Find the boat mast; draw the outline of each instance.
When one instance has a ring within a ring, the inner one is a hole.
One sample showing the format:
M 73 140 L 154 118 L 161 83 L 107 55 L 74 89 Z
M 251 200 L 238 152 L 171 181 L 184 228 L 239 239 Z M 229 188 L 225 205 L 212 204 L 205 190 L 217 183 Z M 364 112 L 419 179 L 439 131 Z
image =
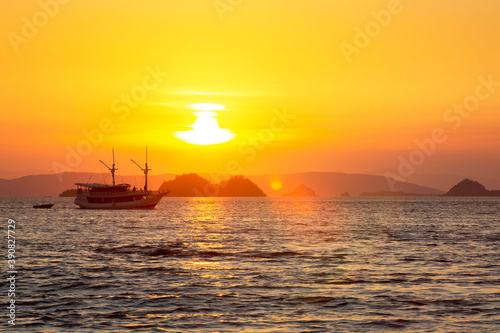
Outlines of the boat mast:
M 147 155 L 147 146 L 146 148 L 146 157 L 145 168 L 142 168 L 138 163 L 131 159 L 132 162 L 134 163 L 144 172 L 145 176 L 145 185 L 144 189 L 147 196 L 148 193 L 148 180 L 147 175 L 149 171 L 151 171 L 152 170 L 148 168 Z
M 113 187 L 115 184 L 115 171 L 119 170 L 115 168 L 114 151 L 114 147 L 112 150 L 112 155 L 113 161 L 112 168 L 111 168 L 105 163 L 101 160 L 98 160 L 107 167 L 110 171 L 112 175 L 112 177 Z

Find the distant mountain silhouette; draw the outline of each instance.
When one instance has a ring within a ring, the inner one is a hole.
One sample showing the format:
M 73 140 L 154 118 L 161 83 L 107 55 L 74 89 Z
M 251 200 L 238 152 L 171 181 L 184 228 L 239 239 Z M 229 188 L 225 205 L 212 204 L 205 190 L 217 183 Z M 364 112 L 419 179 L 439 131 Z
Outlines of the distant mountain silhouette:
M 22 177 L 31 175 L 35 175 L 50 174 L 52 170 L 48 169 L 28 169 L 24 170 L 12 171 L 0 170 L 0 179 L 14 179 Z
M 164 190 L 169 189 L 172 193 L 168 196 L 179 197 L 256 197 L 267 196 L 255 183 L 242 176 L 235 176 L 218 184 L 214 184 L 194 173 L 177 176 L 173 180 L 165 182 L 161 185 L 160 190 Z
M 402 197 L 421 196 L 428 196 L 428 194 L 420 194 L 401 192 L 397 192 L 381 191 L 379 192 L 365 192 L 360 195 L 362 197 Z
M 38 175 L 25 176 L 14 179 L 0 179 L 0 197 L 34 197 L 57 196 L 67 189 L 77 188 L 73 183 L 80 182 L 84 183 L 89 182 L 103 183 L 112 184 L 110 173 L 103 174 L 99 173 L 94 174 L 86 172 L 64 172 L 66 173 Z M 129 183 L 141 189 L 144 185 L 144 179 L 143 175 L 127 176 L 123 176 L 117 175 L 116 180 L 117 183 Z M 149 188 L 154 189 L 158 188 L 163 181 L 173 178 L 172 174 L 163 174 L 161 175 L 152 175 L 148 176 Z
M 444 196 L 500 196 L 500 191 L 492 191 L 488 190 L 481 184 L 479 182 L 468 179 L 465 179 L 450 189 Z
M 345 192 L 340 195 L 342 197 L 351 197 L 350 193 L 349 192 Z
M 283 194 L 282 195 L 282 196 L 293 197 L 315 197 L 317 196 L 315 192 L 310 188 L 306 186 L 303 184 L 301 184 L 293 191 L 289 193 Z
M 306 184 L 313 189 L 318 196 L 325 197 L 338 197 L 343 193 L 348 192 L 353 196 L 358 196 L 364 192 L 373 192 L 390 191 L 411 193 L 429 195 L 436 195 L 443 194 L 446 192 L 431 187 L 427 187 L 405 182 L 398 182 L 394 180 L 388 180 L 382 176 L 359 174 L 350 174 L 330 172 L 310 172 L 306 173 L 287 174 L 281 175 L 277 174 L 256 176 L 248 176 L 248 178 L 254 182 L 265 192 L 273 196 L 279 196 L 290 192 L 302 184 Z M 272 189 L 270 184 L 278 178 L 283 185 L 281 189 L 277 191 Z M 390 187 L 389 183 L 394 184 L 394 188 Z
M 304 173 L 279 175 L 249 176 L 246 177 L 254 183 L 267 195 L 278 196 L 291 192 L 303 183 L 311 187 L 318 196 L 329 197 L 336 197 L 347 191 L 354 196 L 358 196 L 364 192 L 370 192 L 391 191 L 431 195 L 443 194 L 446 192 L 431 188 L 405 182 L 394 182 L 394 188 L 390 188 L 389 184 L 386 178 L 382 176 L 325 172 Z M 112 184 L 110 173 L 102 174 L 67 172 L 56 175 L 48 175 L 26 176 L 10 180 L 0 179 L 0 196 L 7 197 L 34 197 L 57 196 L 65 190 L 75 188 L 74 182 L 91 182 Z M 187 189 L 178 187 L 178 193 L 188 196 L 217 196 L 220 189 L 217 185 L 205 182 L 194 183 L 195 186 Z M 148 176 L 149 188 L 153 190 L 158 188 L 166 181 L 172 180 L 175 176 L 170 174 Z M 128 183 L 141 189 L 144 185 L 144 179 L 142 175 L 128 176 L 117 175 L 117 183 Z M 275 179 L 279 179 L 283 185 L 282 190 L 276 191 L 269 186 Z M 192 194 L 193 188 L 200 191 Z M 190 193 L 179 192 L 186 190 Z
M 426 186 L 435 188 L 446 192 L 452 187 L 458 183 L 466 177 L 463 175 L 450 174 L 446 173 L 436 174 L 424 174 L 414 173 L 405 179 L 407 182 L 417 184 L 422 186 Z M 500 179 L 476 178 L 477 181 L 484 185 L 488 188 L 500 188 Z M 379 175 L 384 175 L 386 171 L 389 171 L 397 175 L 397 170 L 387 170 L 383 170 L 374 170 L 372 174 Z

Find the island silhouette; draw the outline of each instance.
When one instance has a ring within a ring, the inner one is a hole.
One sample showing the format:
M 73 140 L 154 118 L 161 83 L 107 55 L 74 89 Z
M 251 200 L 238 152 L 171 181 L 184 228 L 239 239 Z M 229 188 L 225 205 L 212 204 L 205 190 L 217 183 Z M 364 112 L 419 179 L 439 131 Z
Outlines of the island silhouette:
M 76 197 L 77 195 L 77 189 L 68 189 L 59 194 L 59 197 Z
M 500 190 L 486 190 L 485 186 L 476 181 L 468 179 L 464 179 L 459 183 L 452 187 L 444 196 L 500 196 Z
M 257 185 L 247 178 L 241 175 L 239 176 L 234 176 L 230 178 L 226 181 L 221 182 L 219 185 L 219 196 L 224 197 L 263 197 L 267 196 Z
M 218 184 L 211 183 L 211 182 L 195 173 L 177 175 L 173 180 L 165 181 L 160 187 L 159 191 L 170 190 L 171 192 L 170 196 L 175 197 L 265 197 L 266 195 L 257 185 L 244 176 L 234 176 Z
M 300 184 L 296 189 L 289 193 L 283 194 L 282 195 L 282 196 L 287 197 L 315 197 L 318 195 L 312 189 L 303 184 Z

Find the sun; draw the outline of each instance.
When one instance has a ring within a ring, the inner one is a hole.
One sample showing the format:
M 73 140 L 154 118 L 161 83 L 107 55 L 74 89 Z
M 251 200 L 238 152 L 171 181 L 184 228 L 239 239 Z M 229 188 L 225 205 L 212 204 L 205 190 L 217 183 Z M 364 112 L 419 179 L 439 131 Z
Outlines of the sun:
M 273 190 L 278 191 L 282 189 L 283 185 L 282 181 L 278 179 L 273 179 L 270 184 L 270 186 Z
M 188 105 L 190 109 L 199 111 L 193 113 L 197 118 L 193 124 L 189 126 L 193 130 L 176 132 L 173 134 L 178 138 L 188 143 L 198 145 L 210 145 L 223 143 L 232 140 L 236 135 L 229 130 L 220 128 L 216 118 L 218 114 L 212 111 L 226 110 L 224 105 L 209 103 L 201 103 Z

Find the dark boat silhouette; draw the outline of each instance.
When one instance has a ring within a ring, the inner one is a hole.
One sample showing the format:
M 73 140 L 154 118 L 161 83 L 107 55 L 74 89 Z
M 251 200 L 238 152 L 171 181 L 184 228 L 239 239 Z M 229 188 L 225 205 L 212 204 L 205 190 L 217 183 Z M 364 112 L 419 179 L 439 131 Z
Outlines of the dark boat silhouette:
M 170 191 L 166 191 L 154 194 L 148 190 L 148 182 L 147 175 L 149 170 L 147 160 L 147 149 L 146 152 L 146 158 L 145 169 L 132 160 L 145 174 L 145 183 L 144 190 L 136 190 L 134 186 L 132 190 L 130 184 L 115 184 L 115 174 L 114 151 L 113 152 L 113 163 L 111 168 L 101 161 L 111 172 L 113 184 L 112 185 L 92 183 L 75 183 L 77 186 L 77 196 L 74 202 L 83 209 L 150 209 L 154 208 L 163 196 L 167 195 Z
M 44 209 L 48 209 L 53 208 L 51 207 L 55 205 L 53 204 L 41 204 L 39 205 L 34 205 L 33 208 Z

